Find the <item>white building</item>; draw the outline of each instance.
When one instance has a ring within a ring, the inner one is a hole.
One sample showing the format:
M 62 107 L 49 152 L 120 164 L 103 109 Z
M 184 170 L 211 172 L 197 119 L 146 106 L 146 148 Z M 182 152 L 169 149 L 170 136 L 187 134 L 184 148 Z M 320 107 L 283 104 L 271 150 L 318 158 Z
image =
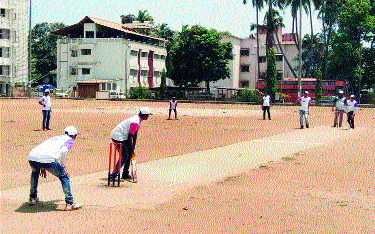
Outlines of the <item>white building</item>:
M 29 22 L 29 1 L 21 0 L 0 0 L 0 95 L 24 95 L 25 88 L 28 84 L 28 44 Z
M 240 38 L 233 36 L 223 37 L 222 42 L 230 42 L 233 47 L 232 52 L 233 56 L 233 60 L 229 62 L 228 66 L 230 69 L 230 77 L 226 79 L 215 82 L 211 82 L 210 85 L 213 89 L 222 88 L 236 89 L 241 88 L 246 88 L 254 90 L 256 89 L 256 83 L 258 79 L 257 52 L 257 46 L 256 33 L 249 38 Z M 298 54 L 298 50 L 295 44 L 292 34 L 282 34 L 281 26 L 277 33 L 282 46 L 283 50 L 291 65 L 295 69 L 298 65 L 298 61 L 296 61 L 296 57 Z M 259 29 L 259 50 L 260 78 L 264 77 L 267 68 L 266 57 L 266 32 Z M 274 47 L 276 54 L 276 67 L 278 74 L 278 79 L 293 77 L 293 75 L 286 63 L 279 48 L 276 43 Z M 274 42 L 277 43 L 276 37 Z
M 65 92 L 69 90 L 78 88 L 79 97 L 95 97 L 97 91 L 124 93 L 132 87 L 141 86 L 150 88 L 160 86 L 161 80 L 161 73 L 165 66 L 165 61 L 167 53 L 165 46 L 165 40 L 151 36 L 144 35 L 126 25 L 114 23 L 90 17 L 86 17 L 81 21 L 74 25 L 63 28 L 53 33 L 64 36 L 57 41 L 57 88 Z

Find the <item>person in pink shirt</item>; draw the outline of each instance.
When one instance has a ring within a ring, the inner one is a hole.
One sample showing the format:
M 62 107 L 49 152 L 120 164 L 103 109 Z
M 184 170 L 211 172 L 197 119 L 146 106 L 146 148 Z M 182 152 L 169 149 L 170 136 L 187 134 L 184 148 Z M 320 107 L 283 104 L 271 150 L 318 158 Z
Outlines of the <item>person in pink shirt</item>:
M 140 130 L 140 125 L 141 121 L 148 119 L 149 115 L 152 115 L 148 107 L 141 107 L 139 114 L 134 116 L 130 117 L 123 121 L 114 128 L 111 133 L 111 138 L 113 142 L 122 144 L 121 161 L 121 167 L 124 166 L 122 175 L 122 179 L 131 179 L 129 172 L 130 161 L 131 157 L 134 153 L 135 148 L 137 140 L 137 135 L 139 128 Z M 110 176 L 114 178 L 118 175 L 118 161 L 113 172 Z
M 304 127 L 303 122 L 303 118 L 305 118 L 306 129 L 307 128 L 309 128 L 309 118 L 308 120 L 309 107 L 311 103 L 311 99 L 312 98 L 308 97 L 308 91 L 305 91 L 302 97 L 301 97 L 296 101 L 299 102 L 300 106 L 299 111 L 300 109 L 300 128 L 303 129 Z

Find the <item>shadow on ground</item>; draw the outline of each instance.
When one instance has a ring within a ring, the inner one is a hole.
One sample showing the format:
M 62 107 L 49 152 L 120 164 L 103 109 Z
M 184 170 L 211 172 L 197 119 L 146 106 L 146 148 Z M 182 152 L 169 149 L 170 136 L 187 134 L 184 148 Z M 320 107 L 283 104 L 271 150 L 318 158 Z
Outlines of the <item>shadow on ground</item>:
M 15 212 L 24 213 L 39 213 L 44 212 L 61 211 L 65 209 L 61 208 L 59 210 L 59 204 L 58 206 L 57 202 L 61 202 L 63 200 L 52 200 L 54 201 L 41 202 L 37 202 L 39 203 L 35 205 L 31 205 L 27 202 L 23 203 L 19 208 L 15 210 Z

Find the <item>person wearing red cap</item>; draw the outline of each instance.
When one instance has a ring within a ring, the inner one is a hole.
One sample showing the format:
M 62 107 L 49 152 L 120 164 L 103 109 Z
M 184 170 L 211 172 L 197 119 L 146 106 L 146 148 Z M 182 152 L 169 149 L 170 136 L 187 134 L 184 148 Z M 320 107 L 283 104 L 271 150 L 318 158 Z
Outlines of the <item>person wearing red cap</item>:
M 119 143 L 122 145 L 121 160 L 121 168 L 124 164 L 124 167 L 122 175 L 122 179 L 126 180 L 131 179 L 129 173 L 129 169 L 131 157 L 134 153 L 135 148 L 137 140 L 137 133 L 140 128 L 140 124 L 142 120 L 148 120 L 149 115 L 153 115 L 148 107 L 141 107 L 138 115 L 133 115 L 135 116 L 130 117 L 123 121 L 114 128 L 111 133 L 111 138 L 114 143 Z M 115 179 L 118 174 L 118 161 L 115 167 L 115 169 L 110 177 Z M 119 145 L 117 149 L 119 151 Z
M 46 177 L 46 170 L 60 179 L 65 196 L 66 210 L 75 210 L 81 208 L 82 205 L 75 203 L 71 192 L 70 181 L 66 168 L 66 156 L 73 146 L 78 133 L 77 129 L 73 126 L 69 126 L 64 129 L 64 134 L 62 135 L 53 137 L 45 141 L 33 149 L 29 154 L 28 160 L 32 170 L 30 184 L 30 189 L 29 204 L 34 205 L 38 203 L 37 189 L 39 176 Z

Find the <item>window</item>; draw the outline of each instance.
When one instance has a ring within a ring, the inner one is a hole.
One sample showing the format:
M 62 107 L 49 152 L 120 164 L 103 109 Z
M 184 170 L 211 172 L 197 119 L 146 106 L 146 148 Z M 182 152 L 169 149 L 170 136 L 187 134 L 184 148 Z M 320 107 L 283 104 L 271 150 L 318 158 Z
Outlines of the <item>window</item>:
M 90 69 L 88 68 L 82 68 L 82 75 L 89 75 L 90 73 Z
M 102 91 L 106 90 L 106 85 L 107 84 L 103 83 L 101 85 L 101 90 L 104 90 Z
M 0 75 L 7 76 L 9 76 L 10 72 L 9 73 L 10 67 L 7 65 L 0 65 Z
M 259 63 L 265 63 L 266 61 L 266 56 L 260 56 L 259 59 Z
M 161 77 L 161 72 L 157 71 L 154 71 L 154 77 Z
M 70 70 L 70 75 L 77 75 L 77 68 L 75 67 L 71 67 Z
M 243 88 L 248 88 L 249 86 L 249 81 L 248 80 L 244 80 L 240 82 L 240 86 Z
M 72 50 L 71 53 L 71 57 L 77 57 L 78 55 L 78 51 L 76 50 Z
M 116 90 L 117 88 L 117 83 L 112 83 L 112 90 Z
M 283 61 L 283 55 L 276 55 L 276 61 Z
M 148 52 L 147 54 L 147 52 L 142 52 L 141 55 L 141 57 L 147 57 Z
M 241 49 L 240 51 L 240 55 L 243 56 L 249 56 L 249 49 Z
M 111 90 L 111 83 L 107 83 L 107 90 Z
M 130 71 L 130 76 L 137 76 L 138 74 L 138 70 L 132 69 Z
M 162 57 L 158 54 L 154 54 L 154 56 L 155 60 L 161 59 L 159 58 Z
M 130 53 L 131 55 L 132 56 L 138 56 L 138 51 L 133 50 L 132 49 Z
M 249 65 L 241 65 L 241 72 L 249 72 Z
M 82 55 L 91 55 L 91 49 L 82 49 L 81 52 Z
M 161 55 L 161 59 L 164 60 L 166 59 L 166 56 L 165 55 Z
M 9 39 L 10 37 L 10 30 L 6 29 L 0 29 L 0 39 Z
M 0 17 L 5 17 L 6 15 L 6 10 L 3 8 L 1 8 L 0 11 Z
M 141 72 L 141 76 L 147 76 L 148 72 L 147 70 L 142 70 Z
M 87 31 L 85 32 L 86 34 L 86 38 L 94 38 L 94 31 Z
M 278 72 L 276 76 L 277 80 L 282 80 L 283 74 L 280 72 Z
M 5 58 L 9 58 L 9 47 L 0 47 L 0 57 Z

